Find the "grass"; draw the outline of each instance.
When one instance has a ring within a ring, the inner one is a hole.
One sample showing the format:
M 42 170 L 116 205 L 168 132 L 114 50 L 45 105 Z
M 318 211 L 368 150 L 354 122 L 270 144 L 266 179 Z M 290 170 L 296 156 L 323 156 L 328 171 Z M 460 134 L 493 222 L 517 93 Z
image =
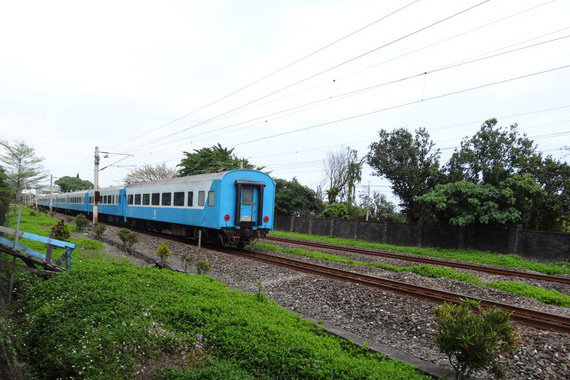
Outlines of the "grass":
M 318 241 L 332 244 L 347 245 L 365 248 L 390 250 L 389 251 L 457 260 L 491 265 L 530 270 L 551 275 L 570 274 L 570 263 L 566 262 L 552 263 L 542 263 L 526 260 L 517 255 L 511 254 L 502 254 L 472 250 L 462 250 L 431 248 L 405 247 L 376 243 L 367 242 L 362 240 L 352 239 L 333 238 L 324 236 L 293 233 L 278 231 L 272 231 L 271 235 L 297 239 Z
M 317 325 L 289 312 L 264 296 L 260 291 L 256 294 L 247 294 L 234 290 L 206 275 L 191 275 L 147 267 L 138 267 L 125 260 L 107 261 L 105 253 L 97 250 L 97 244 L 81 238 L 82 250 L 74 254 L 72 269 L 45 280 L 28 272 L 16 271 L 14 300 L 11 305 L 14 337 L 13 343 L 26 378 L 61 378 L 128 379 L 152 375 L 154 379 L 272 379 L 276 378 L 299 379 L 359 379 L 428 378 L 406 363 L 389 360 L 383 355 L 372 353 L 349 342 L 329 335 Z M 45 219 L 43 229 L 49 230 L 56 220 Z M 2 282 L 9 276 L 8 271 L 0 272 Z M 33 217 L 27 214 L 22 220 Z
M 422 276 L 434 278 L 448 278 L 467 283 L 494 288 L 528 297 L 535 298 L 545 303 L 557 306 L 566 307 L 570 307 L 570 296 L 566 295 L 555 290 L 550 290 L 515 281 L 494 281 L 486 283 L 478 279 L 476 276 L 447 268 L 425 265 L 418 265 L 402 267 L 376 262 L 364 262 L 356 260 L 352 260 L 341 256 L 306 250 L 295 248 L 285 249 L 275 245 L 259 243 L 253 245 L 258 248 L 322 260 L 331 261 L 354 265 L 378 268 L 396 272 L 411 272 Z M 338 244 L 348 245 L 346 239 L 340 239 L 343 243 L 327 238 L 326 242 Z M 284 234 L 278 233 L 279 236 L 299 238 L 298 234 L 294 234 L 288 233 Z M 311 235 L 303 235 L 305 239 Z M 426 249 L 426 251 L 432 251 L 432 249 Z

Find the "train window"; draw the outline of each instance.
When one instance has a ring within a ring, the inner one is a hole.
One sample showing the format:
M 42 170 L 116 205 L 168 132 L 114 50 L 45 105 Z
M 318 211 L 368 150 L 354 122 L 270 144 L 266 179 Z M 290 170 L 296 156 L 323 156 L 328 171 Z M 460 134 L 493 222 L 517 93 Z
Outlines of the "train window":
M 150 205 L 150 194 L 143 194 L 142 199 L 142 204 L 145 205 Z
M 107 204 L 109 203 L 108 198 L 108 196 L 106 195 L 104 196 L 103 197 L 103 202 L 101 203 Z
M 199 191 L 198 196 L 198 206 L 204 206 L 205 202 L 205 191 Z
M 209 191 L 208 194 L 208 206 L 209 206 L 213 207 L 215 204 L 215 192 L 213 191 Z
M 128 205 L 132 205 L 133 203 L 133 195 L 131 194 L 132 195 L 128 195 Z
M 140 205 L 141 203 L 141 194 L 136 194 L 135 197 L 135 205 Z
M 93 198 L 95 197 L 91 196 L 89 198 L 89 203 L 92 204 L 93 204 Z
M 184 206 L 184 192 L 174 192 L 173 205 L 176 206 Z
M 160 193 L 152 193 L 151 197 L 151 201 L 152 205 L 160 205 Z
M 162 193 L 162 206 L 169 206 L 171 205 L 171 201 L 172 195 L 171 193 Z
M 243 188 L 242 196 L 242 200 L 241 203 L 244 204 L 252 204 L 253 202 L 253 189 L 251 188 Z
M 192 207 L 193 205 L 193 191 L 189 191 L 188 194 L 188 207 Z

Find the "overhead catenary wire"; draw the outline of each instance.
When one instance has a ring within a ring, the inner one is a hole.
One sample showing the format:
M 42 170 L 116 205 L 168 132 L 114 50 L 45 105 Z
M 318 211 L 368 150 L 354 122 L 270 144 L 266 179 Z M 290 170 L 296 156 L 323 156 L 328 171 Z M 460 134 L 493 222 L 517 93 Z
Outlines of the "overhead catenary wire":
M 421 0 L 414 0 L 405 5 L 383 16 L 332 42 L 308 54 L 303 56 L 284 66 L 279 68 L 264 76 L 221 97 L 198 108 L 189 113 L 177 118 L 158 127 L 150 131 L 122 142 L 114 145 L 115 146 L 134 140 L 186 118 L 202 110 L 220 102 L 247 89 L 289 68 L 331 47 L 376 24 L 400 12 L 418 2 Z
M 154 141 L 155 142 L 167 138 L 175 136 L 181 133 L 205 124 L 213 120 L 215 120 L 230 113 L 255 103 L 261 100 L 268 98 L 307 81 L 345 65 L 403 40 L 461 15 L 487 3 L 492 0 L 485 0 L 474 5 L 452 14 L 411 32 L 403 35 L 386 43 L 376 47 L 342 62 L 297 81 L 273 91 L 260 97 L 254 99 L 202 121 L 194 124 L 186 128 L 177 131 L 162 137 Z M 404 8 L 400 8 L 399 11 Z

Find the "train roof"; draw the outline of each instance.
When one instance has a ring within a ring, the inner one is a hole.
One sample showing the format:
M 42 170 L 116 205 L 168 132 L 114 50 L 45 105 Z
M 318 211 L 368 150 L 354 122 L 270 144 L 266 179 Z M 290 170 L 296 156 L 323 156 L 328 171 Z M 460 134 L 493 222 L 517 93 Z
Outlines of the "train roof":
M 236 169 L 238 170 L 227 171 L 212 173 L 208 173 L 190 176 L 178 177 L 162 180 L 153 181 L 128 184 L 125 188 L 131 189 L 139 187 L 145 187 L 151 185 L 163 185 L 178 184 L 190 182 L 197 182 L 204 181 L 219 180 L 227 174 L 233 172 L 253 172 L 267 174 L 265 173 L 249 169 Z

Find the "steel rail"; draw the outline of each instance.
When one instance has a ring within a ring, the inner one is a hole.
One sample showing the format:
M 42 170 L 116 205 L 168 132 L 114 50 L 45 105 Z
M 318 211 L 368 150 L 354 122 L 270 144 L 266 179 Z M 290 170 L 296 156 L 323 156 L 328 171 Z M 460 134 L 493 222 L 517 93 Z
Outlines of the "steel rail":
M 340 280 L 353 282 L 424 299 L 438 303 L 446 302 L 459 303 L 463 299 L 467 298 L 479 301 L 483 307 L 496 307 L 513 313 L 512 320 L 541 329 L 552 330 L 570 334 L 570 317 L 547 313 L 472 297 L 460 294 L 423 287 L 406 283 L 343 270 L 296 260 L 254 252 L 244 252 L 236 250 L 224 249 L 219 251 L 272 264 Z
M 492 274 L 500 275 L 521 277 L 544 281 L 555 282 L 570 285 L 570 277 L 566 277 L 536 273 L 522 272 L 503 267 L 490 267 L 474 263 L 451 261 L 420 256 L 409 254 L 401 254 L 385 250 L 373 250 L 355 247 L 334 245 L 318 242 L 304 240 L 267 236 L 265 239 L 272 241 L 303 245 L 319 248 L 331 249 L 349 252 L 408 261 L 420 262 L 425 264 L 436 265 L 479 271 Z

